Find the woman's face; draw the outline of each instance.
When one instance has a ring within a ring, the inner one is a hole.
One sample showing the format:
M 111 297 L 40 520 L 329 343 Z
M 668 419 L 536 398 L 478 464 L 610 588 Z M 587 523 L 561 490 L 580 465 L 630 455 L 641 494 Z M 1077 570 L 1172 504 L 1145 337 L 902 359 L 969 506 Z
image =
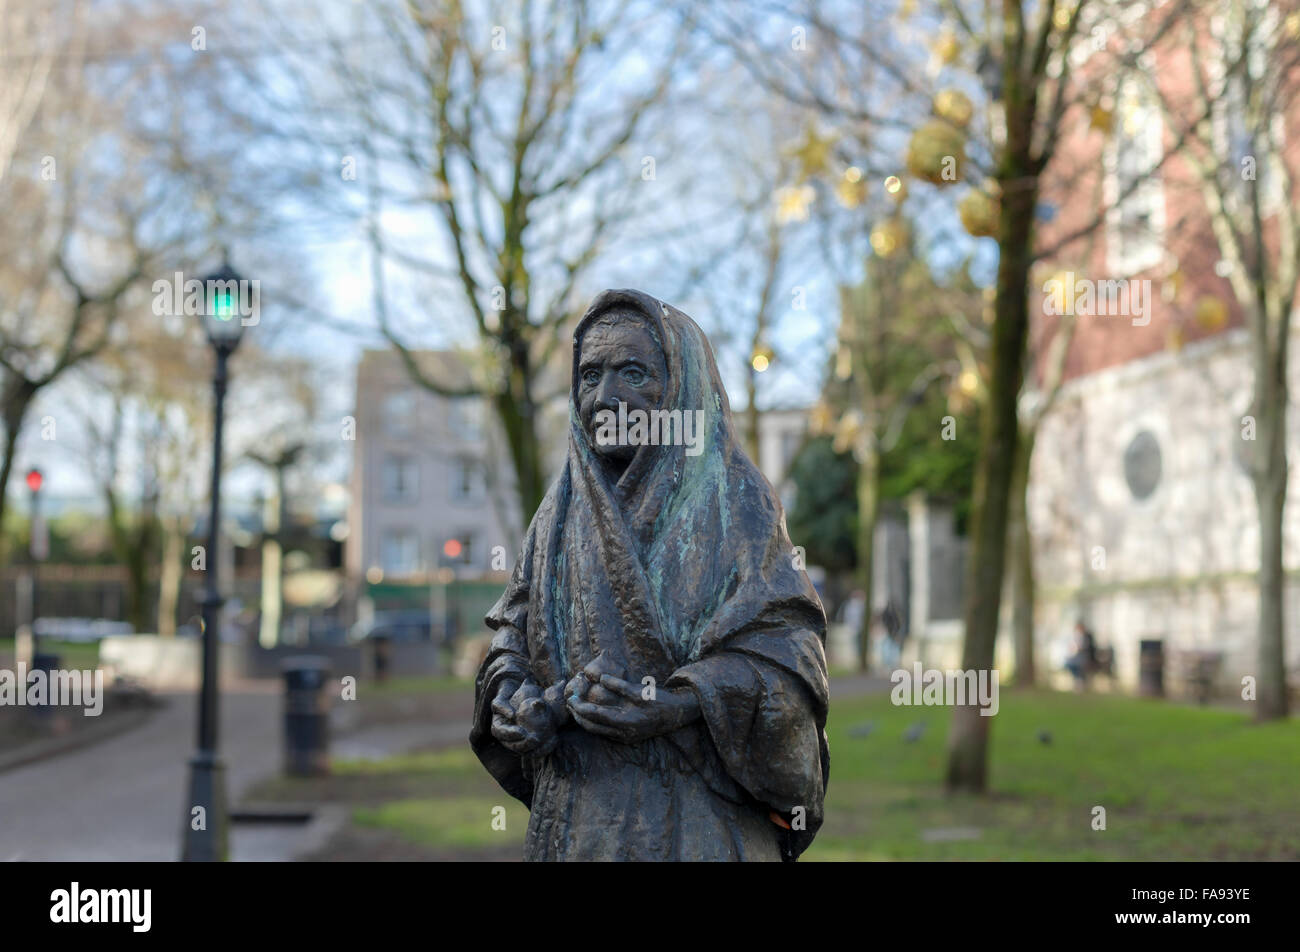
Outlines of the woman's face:
M 647 413 L 660 407 L 667 381 L 667 371 L 664 355 L 643 323 L 624 320 L 616 324 L 596 324 L 584 333 L 580 346 L 578 376 L 578 399 L 579 419 L 594 450 L 608 459 L 627 462 L 635 455 L 638 446 L 620 442 L 602 444 L 596 438 L 600 423 L 596 414 L 605 409 L 618 415 L 620 402 L 626 405 L 626 413 L 639 410 Z M 619 433 L 620 441 L 627 435 Z

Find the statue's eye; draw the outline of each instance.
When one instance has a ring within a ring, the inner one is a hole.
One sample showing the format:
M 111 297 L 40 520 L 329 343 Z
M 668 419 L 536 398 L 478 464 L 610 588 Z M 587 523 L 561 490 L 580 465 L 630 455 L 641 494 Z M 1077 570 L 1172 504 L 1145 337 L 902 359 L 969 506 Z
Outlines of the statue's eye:
M 634 386 L 639 386 L 644 383 L 646 379 L 646 375 L 641 369 L 634 367 L 628 367 L 623 371 L 623 375 L 628 382 Z
M 598 370 L 590 369 L 584 372 L 582 376 L 583 382 L 589 386 L 594 386 L 600 381 L 600 374 Z

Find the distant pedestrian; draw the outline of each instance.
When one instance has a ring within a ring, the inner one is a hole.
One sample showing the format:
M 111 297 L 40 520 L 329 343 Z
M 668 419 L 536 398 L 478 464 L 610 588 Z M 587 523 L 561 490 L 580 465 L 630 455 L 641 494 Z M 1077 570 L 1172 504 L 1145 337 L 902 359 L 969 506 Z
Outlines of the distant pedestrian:
M 882 658 L 885 668 L 891 671 L 900 667 L 905 633 L 901 616 L 892 598 L 886 605 L 881 614 L 881 622 L 885 630 L 885 637 L 882 643 Z
M 839 613 L 839 621 L 852 635 L 855 641 L 866 636 L 863 632 L 863 622 L 866 611 L 866 598 L 864 592 L 860 589 L 855 589 L 841 606 Z
M 1098 669 L 1096 642 L 1094 636 L 1086 627 L 1082 619 L 1078 619 L 1075 626 L 1073 652 L 1065 663 L 1065 668 L 1073 675 L 1076 690 L 1082 691 L 1086 689 L 1088 677 Z

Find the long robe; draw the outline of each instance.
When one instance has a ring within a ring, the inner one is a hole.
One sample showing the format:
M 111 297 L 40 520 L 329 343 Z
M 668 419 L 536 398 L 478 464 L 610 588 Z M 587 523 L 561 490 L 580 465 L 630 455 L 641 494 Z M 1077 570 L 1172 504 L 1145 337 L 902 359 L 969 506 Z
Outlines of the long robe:
M 529 860 L 796 860 L 822 823 L 829 759 L 824 729 L 828 705 L 824 610 L 788 538 L 778 497 L 735 439 L 729 404 L 706 336 L 687 315 L 641 292 L 622 290 L 599 295 L 576 330 L 567 463 L 532 520 L 511 581 L 485 621 L 496 633 L 478 677 L 471 745 L 494 779 L 531 809 L 523 858 Z M 669 375 L 661 407 L 703 411 L 702 450 L 693 456 L 680 439 L 670 445 L 642 445 L 615 485 L 605 474 L 577 417 L 578 351 L 583 331 L 598 315 L 631 309 L 645 316 L 665 356 Z M 570 720 L 560 732 L 557 748 L 544 756 L 513 754 L 491 735 L 491 703 L 504 681 L 531 678 L 541 689 L 568 680 L 601 652 L 626 668 L 627 680 L 661 689 L 689 688 L 698 699 L 702 717 L 675 731 L 630 744 L 591 734 Z

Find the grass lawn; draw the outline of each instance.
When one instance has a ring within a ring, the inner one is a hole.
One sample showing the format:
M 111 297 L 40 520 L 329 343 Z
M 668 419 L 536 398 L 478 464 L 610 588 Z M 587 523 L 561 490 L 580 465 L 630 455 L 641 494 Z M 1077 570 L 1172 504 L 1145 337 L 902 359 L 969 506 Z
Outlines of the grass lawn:
M 1241 714 L 1125 697 L 1006 691 L 992 726 L 991 794 L 983 798 L 945 796 L 940 787 L 949 714 L 946 709 L 895 707 L 884 694 L 834 703 L 830 725 L 831 773 L 825 824 L 805 860 L 1119 860 L 1300 859 L 1300 721 L 1256 727 Z M 354 804 L 353 824 L 426 850 L 431 858 L 464 858 L 520 850 L 527 819 L 526 810 L 494 785 L 468 748 L 415 754 L 378 762 L 338 764 L 335 777 L 319 781 L 275 781 L 259 792 L 269 798 L 334 800 Z M 505 831 L 492 829 L 493 807 L 505 807 Z M 1093 809 L 1105 807 L 1106 830 L 1093 830 Z M 904 733 L 923 722 L 920 739 L 906 743 Z
M 51 652 L 60 656 L 60 666 L 65 669 L 95 669 L 99 664 L 99 645 L 98 641 L 80 642 L 61 641 L 49 638 L 42 638 L 40 642 L 41 652 Z M 6 665 L 12 664 L 15 656 L 15 638 L 0 639 L 0 660 Z
M 1239 713 L 1127 697 L 1007 691 L 992 725 L 991 795 L 984 798 L 944 796 L 941 787 L 949 712 L 936 708 L 894 707 L 885 695 L 834 705 L 828 731 L 831 753 L 831 781 L 827 792 L 826 822 L 806 859 L 1239 860 L 1300 858 L 1300 721 L 1258 726 Z M 927 726 L 918 742 L 907 744 L 902 736 L 909 726 L 922 722 Z M 1093 809 L 1105 807 L 1106 830 L 1093 831 Z M 870 722 L 875 726 L 867 737 L 850 737 L 850 728 Z M 1041 730 L 1050 733 L 1050 743 L 1038 739 Z
M 395 697 L 402 696 L 419 696 L 427 694 L 466 694 L 472 698 L 474 687 L 474 680 L 458 678 L 448 675 L 431 676 L 404 677 L 392 678 L 382 682 L 370 681 L 366 683 L 365 690 L 367 696 Z

